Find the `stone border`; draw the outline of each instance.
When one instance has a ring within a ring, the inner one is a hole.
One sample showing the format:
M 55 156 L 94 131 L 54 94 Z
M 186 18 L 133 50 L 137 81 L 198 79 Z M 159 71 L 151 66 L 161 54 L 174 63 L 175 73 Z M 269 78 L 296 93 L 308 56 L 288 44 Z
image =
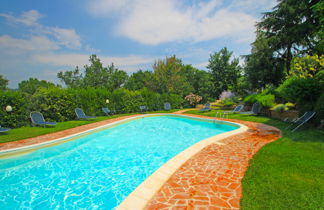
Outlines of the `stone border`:
M 192 157 L 199 152 L 204 148 L 209 145 L 213 144 L 217 144 L 222 145 L 219 141 L 225 138 L 246 132 L 249 128 L 247 126 L 237 123 L 233 123 L 225 122 L 230 124 L 237 124 L 240 126 L 238 129 L 217 135 L 198 142 L 180 153 L 171 159 L 163 165 L 158 169 L 143 182 L 130 194 L 124 200 L 116 209 L 119 210 L 124 210 L 143 209 L 169 178 L 186 162 Z M 184 115 L 176 114 L 180 116 L 187 117 L 198 119 L 202 119 L 204 118 L 194 117 Z M 209 119 L 208 119 L 203 120 L 214 121 Z M 226 121 L 219 121 L 224 122 Z

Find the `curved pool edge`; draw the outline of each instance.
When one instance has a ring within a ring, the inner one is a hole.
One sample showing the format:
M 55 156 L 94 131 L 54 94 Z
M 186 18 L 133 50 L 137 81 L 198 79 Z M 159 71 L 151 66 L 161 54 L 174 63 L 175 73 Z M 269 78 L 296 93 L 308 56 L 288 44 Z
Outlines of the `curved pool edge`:
M 77 139 L 83 136 L 125 123 L 136 119 L 154 116 L 176 116 L 211 122 L 216 121 L 220 123 L 234 126 L 239 128 L 232 131 L 216 135 L 212 137 L 202 140 L 191 146 L 174 157 L 164 164 L 145 180 L 130 194 L 126 198 L 116 209 L 142 209 L 162 186 L 182 165 L 208 145 L 215 144 L 223 145 L 219 141 L 225 138 L 242 133 L 248 130 L 248 127 L 236 122 L 231 122 L 213 119 L 209 119 L 193 116 L 179 114 L 165 113 L 155 113 L 153 114 L 148 114 L 133 116 L 127 118 L 114 121 L 100 126 L 59 138 L 36 144 L 25 146 L 2 150 L 0 152 L 0 158 L 8 158 L 25 154 L 41 148 L 49 147 L 53 146 Z
M 236 125 L 240 128 L 228 132 L 216 135 L 200 141 L 195 144 L 191 146 L 174 157 L 164 164 L 152 174 L 145 180 L 130 194 L 123 200 L 123 202 L 115 209 L 120 210 L 124 210 L 143 209 L 153 197 L 159 190 L 168 180 L 182 165 L 208 145 L 215 144 L 224 145 L 220 141 L 225 138 L 229 137 L 246 132 L 249 128 L 243 124 L 217 120 L 217 121 L 222 123 Z M 215 121 L 211 119 L 202 118 L 179 114 L 171 114 L 173 115 L 177 115 L 182 117 L 186 117 L 196 119 L 200 119 L 210 121 Z

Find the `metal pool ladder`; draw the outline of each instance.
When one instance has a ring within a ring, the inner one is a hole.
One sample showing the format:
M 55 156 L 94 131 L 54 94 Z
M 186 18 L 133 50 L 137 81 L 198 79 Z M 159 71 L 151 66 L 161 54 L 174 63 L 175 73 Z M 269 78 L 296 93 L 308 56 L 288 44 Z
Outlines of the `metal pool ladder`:
M 216 112 L 215 116 L 214 123 L 216 123 L 217 117 L 223 119 L 228 119 L 228 113 L 224 112 Z

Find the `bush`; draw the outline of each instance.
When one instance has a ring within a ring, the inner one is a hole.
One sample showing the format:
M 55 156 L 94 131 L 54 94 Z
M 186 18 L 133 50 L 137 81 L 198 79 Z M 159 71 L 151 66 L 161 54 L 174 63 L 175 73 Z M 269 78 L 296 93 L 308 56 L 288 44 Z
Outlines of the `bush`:
M 295 106 L 293 103 L 287 102 L 289 103 L 283 104 L 277 104 L 272 107 L 271 110 L 278 112 L 280 112 L 287 111 Z
M 163 101 L 162 103 L 160 94 L 154 92 L 146 88 L 140 90 L 141 98 L 142 96 L 143 105 L 146 105 L 149 110 L 155 110 L 153 111 L 160 110 L 161 110 L 163 106 Z
M 190 105 L 194 107 L 196 105 L 202 100 L 202 97 L 198 95 L 196 95 L 192 93 L 191 93 L 185 97 L 185 99 Z
M 107 99 L 110 100 L 111 94 L 108 90 L 101 88 L 87 88 L 83 89 L 67 89 L 67 94 L 72 96 L 75 104 L 75 107 L 73 107 L 73 110 L 78 107 L 83 109 L 86 114 L 88 115 L 97 116 L 101 116 L 105 114 L 102 111 L 102 107 L 109 107 L 110 104 L 107 104 L 106 101 Z
M 174 94 L 162 94 L 160 99 L 163 105 L 165 102 L 169 102 L 171 104 L 171 108 L 173 109 L 177 109 L 181 108 L 185 101 L 184 100 L 180 95 Z
M 255 103 L 256 101 L 257 103 L 257 94 L 252 94 L 250 95 L 245 97 L 244 100 L 244 101 L 247 105 L 251 105 Z
M 263 107 L 269 108 L 273 106 L 275 103 L 275 96 L 271 94 L 265 94 L 267 95 L 261 94 L 260 94 L 256 96 L 257 103 L 258 101 L 262 106 Z
M 319 83 L 319 81 L 315 79 L 311 78 L 298 78 L 294 77 L 287 79 L 282 85 L 277 88 L 277 90 L 279 93 L 285 100 L 290 101 L 297 104 L 301 110 L 312 110 L 320 94 L 323 89 Z
M 28 106 L 29 99 L 27 98 L 25 94 L 19 91 L 0 91 L 0 125 L 4 127 L 16 128 L 27 124 L 28 122 L 29 115 Z M 8 113 L 5 109 L 8 105 L 12 107 L 12 111 Z
M 74 110 L 77 106 L 76 95 L 68 89 L 63 89 L 56 87 L 52 88 L 41 88 L 37 89 L 36 93 L 32 97 L 32 102 L 30 107 L 31 111 L 37 111 L 41 112 L 46 120 L 56 121 L 58 122 L 75 119 L 76 118 Z

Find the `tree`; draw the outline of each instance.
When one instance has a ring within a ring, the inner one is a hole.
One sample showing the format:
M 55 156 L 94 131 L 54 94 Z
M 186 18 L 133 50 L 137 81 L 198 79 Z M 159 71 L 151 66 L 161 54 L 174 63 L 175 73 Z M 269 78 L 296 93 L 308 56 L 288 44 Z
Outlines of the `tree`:
M 251 89 L 256 89 L 263 88 L 270 84 L 270 85 L 277 86 L 282 82 L 283 76 L 284 64 L 281 58 L 277 58 L 273 56 L 273 50 L 269 46 L 269 40 L 266 38 L 264 33 L 258 30 L 256 40 L 252 43 L 252 47 L 251 54 L 244 56 L 245 60 L 245 66 L 244 70 L 247 81 L 251 84 Z
M 149 85 L 152 90 L 161 93 L 174 93 L 183 96 L 189 93 L 192 89 L 189 83 L 183 75 L 184 67 L 181 60 L 172 55 L 171 57 L 166 57 L 166 59 L 156 61 L 153 66 L 153 77 L 151 82 Z
M 126 82 L 124 87 L 130 90 L 138 90 L 143 88 L 146 87 L 151 89 L 149 86 L 151 79 L 152 81 L 153 76 L 153 72 L 149 71 L 145 71 L 139 70 L 131 75 Z
M 0 90 L 7 90 L 8 80 L 1 75 L 0 76 Z
M 90 87 L 105 88 L 111 91 L 118 88 L 122 87 L 126 81 L 128 77 L 127 72 L 123 71 L 116 68 L 113 63 L 104 68 L 100 60 L 96 55 L 91 55 L 89 59 L 91 65 L 84 65 L 85 70 L 84 74 L 80 73 L 78 66 L 74 71 L 58 72 L 58 78 L 60 78 L 62 82 L 64 82 L 67 87 L 75 88 L 80 87 Z
M 46 88 L 54 87 L 58 86 L 54 84 L 54 83 L 43 80 L 39 80 L 36 78 L 30 78 L 27 80 L 23 81 L 18 84 L 19 90 L 23 91 L 24 92 L 32 95 L 33 94 L 37 91 L 37 89 L 41 87 Z
M 212 80 L 213 85 L 212 87 L 212 91 L 213 97 L 218 98 L 218 97 L 223 90 L 235 90 L 236 88 L 238 79 L 240 76 L 241 67 L 239 66 L 239 62 L 238 58 L 233 58 L 232 60 L 232 56 L 233 52 L 227 51 L 229 50 L 225 47 L 218 52 L 210 55 L 209 63 L 207 67 L 209 69 L 212 76 L 211 80 Z
M 264 32 L 266 37 L 269 41 L 270 47 L 276 52 L 275 54 L 284 59 L 287 73 L 289 75 L 290 68 L 290 64 L 294 54 L 307 52 L 313 54 L 316 46 L 316 34 L 321 28 L 319 18 L 314 12 L 313 6 L 318 4 L 320 0 L 279 0 L 279 4 L 274 7 L 273 11 L 264 13 L 262 20 L 257 25 L 258 29 Z
M 67 87 L 72 88 L 80 87 L 82 82 L 83 77 L 79 70 L 78 66 L 77 66 L 74 71 L 70 71 L 60 72 L 57 74 L 57 76 Z
M 292 61 L 292 66 L 291 71 L 289 77 L 293 77 L 292 76 L 300 78 L 315 77 L 316 74 L 321 71 L 324 71 L 324 55 L 320 56 L 316 55 L 310 56 L 311 55 L 307 55 L 303 57 L 295 57 Z
M 190 85 L 192 86 L 193 90 L 192 92 L 197 95 L 202 96 L 202 102 L 207 102 L 212 96 L 212 92 L 210 88 L 212 85 L 211 76 L 210 72 L 209 72 L 195 68 L 190 65 L 186 65 L 185 64 L 183 73 Z

